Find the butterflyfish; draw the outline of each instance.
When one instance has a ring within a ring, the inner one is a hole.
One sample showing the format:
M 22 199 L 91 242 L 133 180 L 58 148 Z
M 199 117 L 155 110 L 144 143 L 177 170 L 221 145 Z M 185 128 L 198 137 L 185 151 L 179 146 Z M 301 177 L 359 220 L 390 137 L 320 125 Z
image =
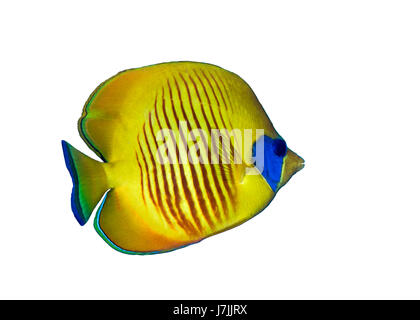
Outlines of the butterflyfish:
M 277 132 L 250 86 L 237 75 L 222 68 L 210 64 L 194 62 L 171 62 L 123 71 L 100 84 L 88 98 L 78 123 L 79 134 L 88 146 L 102 161 L 97 161 L 85 155 L 66 142 L 62 141 L 65 163 L 73 181 L 71 208 L 80 226 L 86 223 L 97 206 L 94 227 L 101 237 L 113 248 L 121 252 L 131 254 L 149 254 L 166 252 L 181 248 L 239 225 L 261 212 L 296 172 L 303 168 L 304 160 L 288 148 L 285 141 Z

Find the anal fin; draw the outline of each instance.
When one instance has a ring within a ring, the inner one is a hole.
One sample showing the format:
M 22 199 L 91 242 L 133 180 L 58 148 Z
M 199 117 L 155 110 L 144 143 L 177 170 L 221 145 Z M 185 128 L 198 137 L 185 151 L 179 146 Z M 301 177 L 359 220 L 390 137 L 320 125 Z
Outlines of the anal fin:
M 143 218 L 144 214 L 136 203 L 130 203 L 128 193 L 123 187 L 119 188 L 111 189 L 105 196 L 96 214 L 94 225 L 97 232 L 110 246 L 120 252 L 130 254 L 155 254 L 174 250 L 185 245 L 176 242 L 165 237 L 154 230 L 149 225 Z

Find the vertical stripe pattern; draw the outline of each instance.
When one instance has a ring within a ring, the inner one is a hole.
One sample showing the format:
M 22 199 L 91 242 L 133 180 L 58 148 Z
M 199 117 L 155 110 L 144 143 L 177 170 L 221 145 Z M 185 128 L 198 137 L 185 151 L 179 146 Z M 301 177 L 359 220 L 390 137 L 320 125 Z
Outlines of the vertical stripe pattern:
M 229 147 L 234 148 L 228 131 L 232 129 L 227 112 L 231 107 L 226 88 L 216 74 L 198 69 L 190 72 L 179 72 L 168 77 L 160 89 L 155 93 L 153 106 L 148 113 L 145 119 L 139 121 L 139 128 L 135 153 L 136 164 L 139 168 L 139 195 L 150 212 L 154 212 L 166 227 L 184 232 L 191 236 L 202 236 L 218 230 L 218 225 L 227 223 L 231 212 L 234 212 L 236 205 L 236 184 L 234 172 L 234 164 L 211 163 L 211 140 L 211 129 L 217 129 L 229 137 Z M 192 145 L 201 145 L 207 153 L 204 157 L 208 162 L 191 163 L 188 154 Z M 168 128 L 169 135 L 164 135 L 165 143 L 171 147 L 164 149 L 167 153 L 161 151 L 161 142 L 157 142 L 158 132 Z M 185 122 L 186 132 L 180 128 L 180 122 Z M 182 152 L 186 157 L 185 163 L 180 162 Z M 195 134 L 193 129 L 201 129 Z M 175 150 L 174 154 L 169 150 Z

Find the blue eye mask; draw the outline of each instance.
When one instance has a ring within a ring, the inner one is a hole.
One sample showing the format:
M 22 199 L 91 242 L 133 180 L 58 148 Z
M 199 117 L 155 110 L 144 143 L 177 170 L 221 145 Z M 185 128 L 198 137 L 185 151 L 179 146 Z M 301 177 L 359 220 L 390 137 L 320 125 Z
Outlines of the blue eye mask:
M 283 160 L 287 152 L 287 146 L 285 141 L 281 138 L 273 139 L 267 136 L 262 136 L 254 143 L 252 152 L 253 158 L 254 156 L 256 166 L 260 171 L 267 182 L 270 186 L 274 193 L 277 191 L 277 187 L 280 181 L 281 177 L 283 164 Z

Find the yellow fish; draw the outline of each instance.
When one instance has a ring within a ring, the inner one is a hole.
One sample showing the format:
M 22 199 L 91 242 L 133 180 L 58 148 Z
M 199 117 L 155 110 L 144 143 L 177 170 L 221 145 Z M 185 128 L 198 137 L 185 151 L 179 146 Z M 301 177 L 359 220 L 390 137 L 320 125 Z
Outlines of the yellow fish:
M 148 254 L 166 252 L 188 245 L 241 224 L 262 211 L 291 176 L 304 166 L 304 160 L 287 148 L 285 142 L 276 131 L 250 87 L 239 76 L 214 65 L 194 62 L 172 62 L 123 71 L 99 85 L 87 100 L 78 124 L 80 135 L 87 144 L 104 162 L 99 162 L 88 157 L 63 140 L 62 145 L 67 167 L 73 179 L 72 210 L 78 222 L 83 225 L 87 222 L 94 209 L 102 198 L 94 223 L 95 229 L 110 246 L 121 252 L 132 254 Z

